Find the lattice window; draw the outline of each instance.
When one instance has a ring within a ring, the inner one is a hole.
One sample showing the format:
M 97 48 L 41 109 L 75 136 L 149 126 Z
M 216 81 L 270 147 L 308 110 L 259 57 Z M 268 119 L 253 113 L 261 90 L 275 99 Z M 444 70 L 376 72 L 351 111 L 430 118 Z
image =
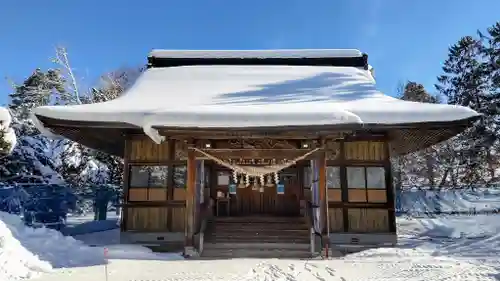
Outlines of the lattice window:
M 348 194 L 348 202 L 359 202 L 382 203 L 387 202 L 386 183 L 385 178 L 386 172 L 384 167 L 346 167 Z
M 129 184 L 129 188 L 167 188 L 168 166 L 144 166 L 134 165 L 130 167 Z

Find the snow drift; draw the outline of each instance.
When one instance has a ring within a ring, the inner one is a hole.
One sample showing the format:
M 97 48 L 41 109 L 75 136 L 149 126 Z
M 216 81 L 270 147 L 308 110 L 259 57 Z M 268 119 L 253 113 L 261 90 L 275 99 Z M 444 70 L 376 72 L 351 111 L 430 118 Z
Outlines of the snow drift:
M 0 281 L 7 281 L 22 280 L 32 278 L 44 272 L 50 272 L 53 268 L 76 267 L 103 264 L 105 261 L 102 249 L 89 247 L 71 237 L 66 237 L 54 230 L 44 228 L 34 229 L 25 226 L 19 216 L 9 214 L 0 211 Z
M 475 212 L 492 213 L 500 211 L 500 189 L 489 188 L 476 188 L 478 189 L 436 190 L 405 190 L 396 192 L 396 212 L 399 214 L 406 214 L 414 216 L 418 216 L 427 213 L 450 213 L 457 212 L 474 214 Z

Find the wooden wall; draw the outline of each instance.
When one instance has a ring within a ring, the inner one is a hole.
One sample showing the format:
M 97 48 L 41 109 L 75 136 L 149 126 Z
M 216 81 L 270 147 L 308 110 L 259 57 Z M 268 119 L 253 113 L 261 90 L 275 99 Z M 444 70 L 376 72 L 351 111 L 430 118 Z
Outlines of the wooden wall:
M 384 137 L 376 138 L 372 137 L 366 138 L 359 137 L 355 139 L 350 139 L 327 143 L 327 165 L 339 168 L 340 181 L 338 188 L 331 188 L 327 189 L 328 205 L 328 220 L 330 232 L 395 232 L 394 199 L 388 150 Z M 183 232 L 185 224 L 185 209 L 186 191 L 183 186 L 174 186 L 174 165 L 185 165 L 187 143 L 183 141 L 170 141 L 157 145 L 146 137 L 130 138 L 126 144 L 125 163 L 125 199 L 124 218 L 122 226 L 122 231 L 142 231 L 146 232 L 163 231 Z M 157 165 L 167 167 L 168 174 L 162 186 L 152 187 L 129 187 L 130 166 L 140 166 Z M 385 188 L 374 188 L 366 185 L 353 188 L 348 188 L 347 171 L 351 167 L 365 168 L 376 167 L 385 168 Z M 211 143 L 214 147 L 224 148 L 224 141 Z M 310 192 L 306 187 L 303 196 L 306 200 L 310 200 Z M 211 175 L 211 181 L 215 181 L 215 176 Z M 198 146 L 205 145 L 201 142 Z M 302 161 L 307 165 L 307 161 Z
M 385 152 L 384 146 L 385 146 L 383 141 L 354 141 L 352 142 L 344 142 L 344 152 L 345 160 L 365 161 L 370 162 L 383 161 L 387 159 L 387 156 Z
M 165 142 L 159 145 L 155 143 L 147 137 L 143 136 L 129 138 L 126 143 L 125 160 L 125 175 L 124 179 L 125 185 L 124 191 L 125 195 L 125 202 L 122 226 L 122 231 L 151 232 L 184 232 L 185 214 L 185 187 L 174 188 L 173 179 L 173 173 L 174 165 L 183 164 L 176 159 L 174 152 L 174 142 Z M 164 180 L 156 181 L 154 186 L 133 186 L 131 183 L 131 170 L 135 167 L 147 168 L 150 167 L 161 167 L 166 170 L 166 176 Z
M 129 140 L 130 144 L 129 146 L 128 157 L 130 162 L 162 162 L 170 160 L 169 142 L 165 142 L 159 145 L 155 143 L 149 138 L 142 137 Z
M 394 197 L 392 183 L 390 162 L 387 143 L 383 137 L 378 138 L 371 136 L 370 137 L 344 140 L 340 142 L 340 155 L 334 161 L 327 161 L 327 165 L 339 168 L 340 188 L 328 188 L 328 220 L 330 232 L 370 233 L 383 232 L 395 232 Z M 367 174 L 377 170 L 383 179 L 383 186 L 376 186 L 370 182 L 371 178 Z M 354 171 L 365 171 L 359 175 L 364 175 L 364 180 L 359 181 L 351 178 L 350 183 L 348 173 Z M 352 182 L 359 182 L 359 187 Z

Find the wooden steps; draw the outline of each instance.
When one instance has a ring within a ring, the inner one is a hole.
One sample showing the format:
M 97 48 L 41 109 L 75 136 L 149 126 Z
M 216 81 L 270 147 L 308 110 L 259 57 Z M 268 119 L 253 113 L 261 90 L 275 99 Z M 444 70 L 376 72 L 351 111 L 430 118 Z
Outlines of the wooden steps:
M 263 217 L 232 217 L 216 218 L 208 223 L 203 246 L 202 258 L 307 258 L 311 256 L 310 249 L 310 232 L 303 218 L 299 217 Z

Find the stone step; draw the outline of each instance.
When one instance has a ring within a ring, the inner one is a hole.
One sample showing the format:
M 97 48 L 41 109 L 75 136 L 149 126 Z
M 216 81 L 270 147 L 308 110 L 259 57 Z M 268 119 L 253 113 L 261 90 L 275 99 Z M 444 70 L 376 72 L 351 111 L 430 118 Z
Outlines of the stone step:
M 284 230 L 270 229 L 252 229 L 244 228 L 242 229 L 218 229 L 211 231 L 207 231 L 206 234 L 213 234 L 220 235 L 218 234 L 235 236 L 240 235 L 259 235 L 264 236 L 262 235 L 279 236 L 309 236 L 310 231 L 306 229 L 293 229 L 295 230 L 288 229 Z
M 308 229 L 310 228 L 305 225 L 283 225 L 279 226 L 273 225 L 256 225 L 242 224 L 233 226 L 229 226 L 217 224 L 208 224 L 206 228 L 210 228 L 214 230 L 229 230 L 233 231 L 242 230 L 261 230 L 284 231 L 303 231 L 310 230 Z
M 254 235 L 264 236 L 268 235 L 269 236 L 299 236 L 305 237 L 303 236 L 309 237 L 310 232 L 306 229 L 302 229 L 288 230 L 283 231 L 278 229 L 243 229 L 235 230 L 231 229 L 227 230 L 206 231 L 205 233 L 208 235 L 212 234 L 217 235 L 241 236 L 256 236 Z
M 305 219 L 302 217 L 279 217 L 257 216 L 252 216 L 250 217 L 217 217 L 213 218 L 213 221 L 219 223 L 223 222 L 228 223 L 264 223 L 304 223 Z
M 309 237 L 293 237 L 271 236 L 261 236 L 263 237 L 255 236 L 209 236 L 205 238 L 207 242 L 212 242 L 216 243 L 225 242 L 240 242 L 275 243 L 280 242 L 285 243 L 307 243 L 310 241 Z
M 290 223 L 208 223 L 208 226 L 219 229 L 239 229 L 243 228 L 266 229 L 308 229 L 308 228 L 307 224 L 297 223 L 298 224 Z
M 311 254 L 309 251 L 299 250 L 267 250 L 245 249 L 235 249 L 217 250 L 205 249 L 201 255 L 201 259 L 211 259 L 216 258 L 220 259 L 245 258 L 263 258 L 298 259 L 306 259 L 311 258 Z
M 232 249 L 248 249 L 271 250 L 288 250 L 307 251 L 311 248 L 309 243 L 279 243 L 281 242 L 273 243 L 260 242 L 246 243 L 233 243 L 227 242 L 215 243 L 207 242 L 207 240 L 204 244 L 204 249 L 208 249 L 212 250 L 217 249 L 223 250 Z

